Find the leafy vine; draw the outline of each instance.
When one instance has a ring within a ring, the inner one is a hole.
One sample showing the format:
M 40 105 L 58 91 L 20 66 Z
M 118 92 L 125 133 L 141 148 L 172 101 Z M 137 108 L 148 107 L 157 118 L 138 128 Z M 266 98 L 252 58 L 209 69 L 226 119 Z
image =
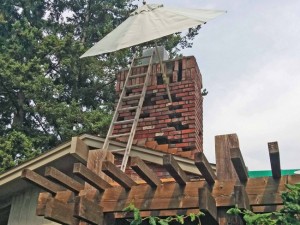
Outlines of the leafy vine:
M 147 221 L 151 225 L 168 225 L 172 222 L 177 222 L 180 224 L 184 224 L 187 219 L 188 219 L 193 222 L 193 221 L 197 221 L 199 225 L 201 225 L 200 218 L 200 217 L 205 215 L 200 210 L 196 215 L 195 213 L 191 213 L 188 215 L 180 215 L 170 216 L 166 218 L 162 218 L 155 216 L 150 216 L 142 218 L 141 214 L 139 209 L 135 207 L 133 203 L 130 203 L 127 207 L 122 210 L 125 212 L 132 212 L 133 214 L 133 218 L 130 223 L 130 225 L 138 225 L 142 224 L 143 221 Z

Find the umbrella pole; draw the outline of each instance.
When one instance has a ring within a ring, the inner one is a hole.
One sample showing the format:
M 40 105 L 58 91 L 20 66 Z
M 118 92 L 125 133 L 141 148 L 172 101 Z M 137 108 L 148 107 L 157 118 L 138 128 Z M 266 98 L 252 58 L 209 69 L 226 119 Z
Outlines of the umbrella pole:
M 172 100 L 169 88 L 169 79 L 167 78 L 165 70 L 163 65 L 162 60 L 160 56 L 157 44 L 157 41 L 155 41 L 155 45 L 156 51 L 160 64 L 161 71 L 164 83 L 165 85 L 166 83 L 166 89 L 168 97 L 170 102 L 172 102 Z

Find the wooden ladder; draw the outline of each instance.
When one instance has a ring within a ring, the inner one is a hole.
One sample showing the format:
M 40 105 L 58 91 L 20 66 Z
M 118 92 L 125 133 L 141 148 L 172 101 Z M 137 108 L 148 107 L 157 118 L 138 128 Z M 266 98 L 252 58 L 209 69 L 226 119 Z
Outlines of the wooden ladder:
M 124 172 L 125 171 L 129 156 L 135 134 L 138 123 L 140 116 L 148 85 L 152 66 L 153 55 L 155 54 L 153 51 L 152 55 L 148 56 L 138 57 L 134 56 L 125 81 L 117 106 L 115 111 L 104 143 L 102 149 L 105 153 L 103 158 L 105 158 L 107 153 L 110 142 L 112 140 L 119 137 L 124 137 L 128 136 L 127 144 L 125 149 L 119 149 L 113 150 L 114 152 L 119 151 L 124 151 L 124 154 L 121 166 L 121 170 Z M 146 73 L 142 73 L 133 75 L 132 70 L 133 68 L 143 66 L 141 65 L 135 66 L 135 63 L 142 59 L 147 59 L 145 58 L 149 58 L 148 68 Z M 122 125 L 124 124 L 132 124 L 131 131 L 128 133 L 120 133 L 113 135 L 115 125 Z M 135 109 L 135 114 L 134 119 L 126 120 L 119 120 L 119 112 L 126 112 L 131 111 Z M 121 107 L 124 101 L 136 100 L 139 98 L 138 105 L 125 108 Z M 129 80 L 136 78 L 140 78 L 145 77 L 144 83 L 140 84 L 128 85 Z M 132 95 L 126 96 L 127 91 L 136 88 L 142 88 L 141 93 Z

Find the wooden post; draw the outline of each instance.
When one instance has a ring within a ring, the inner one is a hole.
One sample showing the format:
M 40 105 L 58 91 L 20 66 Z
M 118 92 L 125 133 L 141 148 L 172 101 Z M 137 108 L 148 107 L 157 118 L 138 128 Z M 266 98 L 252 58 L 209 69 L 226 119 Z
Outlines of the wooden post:
M 219 182 L 224 181 L 237 181 L 239 184 L 239 179 L 231 160 L 231 154 L 229 150 L 239 148 L 239 143 L 238 138 L 236 134 L 229 134 L 227 135 L 220 135 L 215 137 L 215 148 L 216 162 L 216 166 L 217 178 Z M 218 210 L 218 219 L 219 225 L 226 225 L 231 224 L 242 225 L 244 224 L 241 218 L 232 216 L 227 214 L 226 211 L 231 207 L 218 207 L 217 212 Z M 234 205 L 231 206 L 234 207 Z

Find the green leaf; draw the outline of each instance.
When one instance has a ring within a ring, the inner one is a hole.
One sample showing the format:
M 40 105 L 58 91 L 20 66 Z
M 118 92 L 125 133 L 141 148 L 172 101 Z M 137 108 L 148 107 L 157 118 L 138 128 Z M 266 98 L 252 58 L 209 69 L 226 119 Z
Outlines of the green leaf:
M 176 215 L 176 217 L 177 221 L 181 224 L 184 224 L 184 216 L 182 215 Z
M 196 217 L 196 214 L 192 213 L 190 213 L 189 216 L 192 222 L 195 221 Z
M 149 218 L 149 224 L 152 225 L 157 225 L 156 220 L 156 218 L 151 216 Z

